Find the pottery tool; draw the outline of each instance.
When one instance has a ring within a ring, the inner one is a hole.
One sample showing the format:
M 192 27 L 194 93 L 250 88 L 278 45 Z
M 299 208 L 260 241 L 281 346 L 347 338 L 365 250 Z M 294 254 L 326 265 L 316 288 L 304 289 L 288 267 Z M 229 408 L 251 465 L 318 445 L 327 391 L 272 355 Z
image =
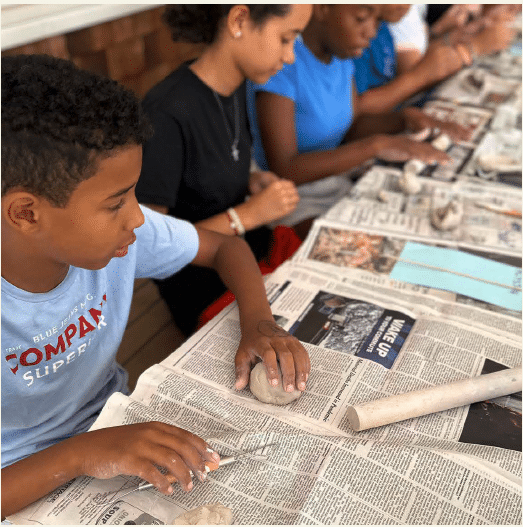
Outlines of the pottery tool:
M 245 457 L 249 456 L 257 460 L 265 460 L 267 456 L 260 454 L 256 455 L 255 452 L 277 445 L 277 443 L 270 443 L 242 453 L 221 457 L 219 463 L 207 462 L 205 468 L 207 473 L 214 471 L 221 467 L 227 466 Z M 108 502 L 104 501 L 104 499 L 100 500 L 95 499 L 96 505 L 109 505 L 134 492 L 141 491 L 154 487 L 154 485 L 150 483 L 141 483 L 127 492 Z M 171 484 L 177 481 L 172 475 L 170 479 Z M 106 498 L 108 493 L 104 496 L 100 496 L 100 498 Z M 191 478 L 194 473 L 190 470 Z
M 474 206 L 493 212 L 505 215 L 518 218 L 522 218 L 522 212 L 518 210 L 510 209 L 493 205 L 486 203 L 478 202 L 474 202 Z
M 407 393 L 392 396 L 348 407 L 347 416 L 353 431 L 361 431 L 417 417 L 499 397 L 519 392 L 522 387 L 522 367 L 500 370 L 499 371 Z

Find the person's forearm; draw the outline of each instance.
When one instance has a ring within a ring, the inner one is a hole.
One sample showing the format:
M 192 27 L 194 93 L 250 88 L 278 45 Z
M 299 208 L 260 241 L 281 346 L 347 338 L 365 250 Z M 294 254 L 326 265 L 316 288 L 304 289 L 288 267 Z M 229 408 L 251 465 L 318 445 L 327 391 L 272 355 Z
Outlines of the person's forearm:
M 396 76 L 393 80 L 382 86 L 370 89 L 359 96 L 359 109 L 361 113 L 376 114 L 390 111 L 398 105 L 417 93 L 430 85 L 430 81 L 420 76 L 415 74 L 415 70 L 411 70 Z
M 262 319 L 273 320 L 272 313 L 267 298 L 262 276 L 253 254 L 246 242 L 237 237 L 230 237 L 226 242 L 222 243 L 215 257 L 214 264 L 215 269 L 224 283 L 234 294 L 238 303 L 242 330 Z
M 231 225 L 230 220 L 226 212 L 224 212 L 195 223 L 196 226 L 227 235 L 234 235 L 236 234 Z M 256 214 L 251 204 L 247 201 L 233 207 L 238 215 L 246 231 L 249 231 L 258 227 L 263 224 L 260 220 L 259 214 Z
M 80 475 L 80 471 L 77 461 L 78 457 L 74 447 L 75 438 L 71 438 L 30 456 L 2 469 L 1 499 L 2 503 L 2 519 L 18 511 L 62 485 Z
M 271 164 L 269 159 L 270 168 L 281 177 L 293 181 L 297 185 L 318 180 L 322 178 L 341 173 L 360 165 L 365 162 L 374 158 L 380 149 L 380 140 L 377 135 L 342 145 L 334 149 L 323 151 L 318 151 L 298 154 L 292 157 L 288 161 Z
M 406 120 L 403 112 L 398 111 L 376 114 L 368 114 L 361 112 L 352 124 L 343 141 L 355 144 L 360 140 L 380 134 L 396 134 L 404 131 L 406 127 Z

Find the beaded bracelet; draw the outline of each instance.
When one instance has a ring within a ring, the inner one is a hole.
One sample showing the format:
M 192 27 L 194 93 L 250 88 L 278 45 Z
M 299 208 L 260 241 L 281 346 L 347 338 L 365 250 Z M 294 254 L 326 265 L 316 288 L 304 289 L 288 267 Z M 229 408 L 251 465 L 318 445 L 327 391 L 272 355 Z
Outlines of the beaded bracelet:
M 238 214 L 237 213 L 234 208 L 230 207 L 226 212 L 227 216 L 229 220 L 231 229 L 233 230 L 236 235 L 241 236 L 246 232 Z

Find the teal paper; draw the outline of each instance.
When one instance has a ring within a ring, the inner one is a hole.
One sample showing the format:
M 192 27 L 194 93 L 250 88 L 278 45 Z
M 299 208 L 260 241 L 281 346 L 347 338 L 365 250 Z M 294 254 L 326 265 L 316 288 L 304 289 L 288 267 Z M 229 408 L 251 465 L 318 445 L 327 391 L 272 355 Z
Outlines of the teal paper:
M 478 280 L 454 274 L 450 272 L 440 271 L 398 261 L 390 274 L 391 278 L 410 283 L 454 292 L 510 309 L 518 311 L 522 311 L 522 295 L 521 291 L 491 284 Z M 465 274 L 521 288 L 521 269 L 466 253 L 450 249 L 433 247 L 417 243 L 407 242 L 401 254 L 400 258 Z

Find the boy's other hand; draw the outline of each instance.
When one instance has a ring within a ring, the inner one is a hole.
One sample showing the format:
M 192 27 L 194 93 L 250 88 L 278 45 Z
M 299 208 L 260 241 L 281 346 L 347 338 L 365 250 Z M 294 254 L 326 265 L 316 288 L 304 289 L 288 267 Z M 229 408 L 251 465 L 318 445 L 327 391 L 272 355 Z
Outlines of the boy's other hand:
M 81 457 L 80 473 L 102 479 L 108 479 L 121 474 L 138 476 L 152 484 L 161 492 L 168 495 L 172 492 L 173 475 L 185 491 L 190 491 L 193 486 L 189 470 L 202 481 L 206 478 L 205 463 L 219 463 L 219 457 L 203 439 L 183 429 L 160 422 L 148 422 L 101 429 L 76 436 L 73 440 L 82 443 L 74 449 Z M 167 474 L 162 474 L 155 465 L 167 469 Z
M 244 332 L 235 358 L 236 378 L 235 389 L 240 390 L 248 385 L 251 368 L 261 359 L 265 366 L 270 385 L 278 385 L 278 362 L 282 373 L 283 388 L 287 391 L 297 390 L 304 391 L 310 370 L 310 360 L 307 352 L 300 341 L 279 326 L 272 320 L 260 320 L 256 326 Z

